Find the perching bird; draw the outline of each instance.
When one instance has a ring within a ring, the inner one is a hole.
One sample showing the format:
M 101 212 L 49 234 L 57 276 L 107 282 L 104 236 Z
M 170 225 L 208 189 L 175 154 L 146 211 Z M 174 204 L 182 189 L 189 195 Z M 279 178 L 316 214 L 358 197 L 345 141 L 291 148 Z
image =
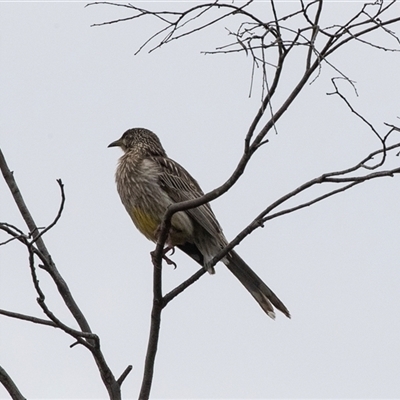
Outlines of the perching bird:
M 204 194 L 197 182 L 182 166 L 168 157 L 158 137 L 148 129 L 140 128 L 134 128 L 125 132 L 121 138 L 111 143 L 108 147 L 120 147 L 125 152 L 119 160 L 115 176 L 118 192 L 122 202 L 138 230 L 151 241 L 156 242 L 161 222 L 168 207 L 172 204 L 197 198 Z M 214 274 L 214 268 L 207 265 L 219 251 L 226 246 L 228 242 L 209 204 L 208 203 L 196 208 L 175 213 L 171 220 L 171 226 L 166 243 L 169 248 L 177 247 L 196 261 L 210 273 Z M 240 257 L 233 249 L 221 260 L 251 294 L 263 309 L 271 318 L 275 318 L 274 307 L 290 318 L 290 314 L 287 308 L 246 263 Z

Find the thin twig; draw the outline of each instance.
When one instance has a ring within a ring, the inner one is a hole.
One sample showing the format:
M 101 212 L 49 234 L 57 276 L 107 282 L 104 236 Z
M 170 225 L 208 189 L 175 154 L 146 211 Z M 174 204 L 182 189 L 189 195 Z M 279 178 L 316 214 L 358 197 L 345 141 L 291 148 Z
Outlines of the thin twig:
M 58 212 L 53 222 L 44 229 L 40 234 L 36 236 L 32 242 L 33 243 L 43 236 L 46 233 L 57 224 L 57 223 L 61 217 L 64 208 L 65 202 L 65 197 L 64 186 L 61 179 L 56 180 L 60 188 L 61 194 L 61 201 Z
M 189 278 L 165 295 L 164 294 L 162 305 L 163 308 L 172 300 L 190 286 L 194 283 L 202 276 L 206 273 L 206 269 L 202 268 L 199 270 Z
M 374 172 L 366 175 L 353 177 L 349 176 L 344 176 L 364 167 L 365 163 L 370 160 L 376 155 L 382 153 L 384 149 L 380 149 L 371 153 L 361 161 L 353 166 L 341 171 L 335 171 L 330 173 L 326 173 L 303 184 L 297 188 L 283 196 L 271 204 L 263 211 L 245 228 L 223 249 L 213 258 L 209 265 L 213 266 L 224 257 L 236 246 L 256 229 L 263 226 L 266 221 L 294 212 L 326 199 L 331 196 L 345 191 L 359 184 L 373 179 L 385 177 L 392 177 L 397 174 L 400 174 L 400 167 L 388 170 Z M 340 188 L 335 189 L 304 203 L 298 205 L 278 212 L 270 215 L 271 212 L 278 207 L 314 186 L 325 183 L 348 184 Z M 385 151 L 389 151 L 400 148 L 400 143 L 387 147 Z M 341 175 L 344 177 L 339 177 Z
M 54 322 L 50 320 L 46 320 L 32 316 L 18 313 L 0 309 L 0 314 L 3 315 L 13 318 L 31 322 L 38 324 L 49 326 L 56 328 L 60 328 Z
M 117 384 L 118 382 L 119 386 L 122 386 L 122 384 L 130 372 L 132 371 L 133 367 L 132 365 L 128 365 L 124 371 L 118 379 L 117 380 Z

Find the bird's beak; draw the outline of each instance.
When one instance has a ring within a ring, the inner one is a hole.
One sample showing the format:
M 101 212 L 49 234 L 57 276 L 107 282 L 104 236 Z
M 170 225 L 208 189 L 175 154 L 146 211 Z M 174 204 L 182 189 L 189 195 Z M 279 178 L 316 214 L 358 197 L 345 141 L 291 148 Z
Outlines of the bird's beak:
M 108 145 L 108 148 L 113 147 L 122 147 L 122 141 L 123 140 L 119 139 L 113 142 Z

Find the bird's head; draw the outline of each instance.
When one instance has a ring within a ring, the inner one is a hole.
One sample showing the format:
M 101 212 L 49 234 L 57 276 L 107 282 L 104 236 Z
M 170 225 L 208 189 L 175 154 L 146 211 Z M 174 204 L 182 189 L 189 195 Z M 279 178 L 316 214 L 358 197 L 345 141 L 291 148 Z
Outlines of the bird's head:
M 160 141 L 156 134 L 147 129 L 143 128 L 133 128 L 128 130 L 123 134 L 121 138 L 109 144 L 108 147 L 119 147 L 126 153 L 131 151 L 145 155 L 160 156 L 166 156 L 166 152 L 162 146 Z

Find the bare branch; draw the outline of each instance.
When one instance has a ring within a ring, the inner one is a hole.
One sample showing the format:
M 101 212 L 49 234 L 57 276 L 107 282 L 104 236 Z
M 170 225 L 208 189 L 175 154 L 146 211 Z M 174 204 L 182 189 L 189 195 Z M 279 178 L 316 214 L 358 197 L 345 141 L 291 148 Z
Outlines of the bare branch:
M 352 113 L 356 115 L 362 122 L 366 124 L 379 140 L 382 145 L 382 158 L 380 162 L 372 166 L 368 166 L 364 164 L 364 168 L 371 169 L 375 169 L 381 166 L 385 163 L 386 157 L 386 145 L 385 141 L 388 136 L 386 135 L 383 139 L 381 136 L 372 124 L 367 119 L 354 109 L 354 108 L 347 99 L 340 91 L 336 83 L 336 80 L 341 78 L 332 78 L 331 81 L 335 88 L 335 91 L 331 93 L 328 93 L 328 95 L 338 95 L 345 103 Z
M 162 273 L 160 246 L 165 246 L 159 239 L 156 250 L 152 254 L 153 266 L 153 305 L 151 315 L 151 323 L 148 344 L 145 361 L 144 372 L 139 397 L 141 399 L 148 399 L 150 394 L 154 371 L 154 364 L 157 351 L 160 331 L 162 304 L 161 271 Z M 163 234 L 165 242 L 169 226 L 168 226 Z
M 19 230 L 16 230 L 6 224 L 0 224 L 0 228 L 24 244 L 27 248 L 29 252 L 29 262 L 33 282 L 38 295 L 38 304 L 49 319 L 59 328 L 73 337 L 81 344 L 90 350 L 98 367 L 103 382 L 112 400 L 121 400 L 121 394 L 120 386 L 106 362 L 100 348 L 99 338 L 91 332 L 89 325 L 86 319 L 73 298 L 71 293 L 66 283 L 58 271 L 43 241 L 42 237 L 38 237 L 39 233 L 38 229 L 24 201 L 13 176 L 7 165 L 0 149 L 0 167 L 5 180 L 8 185 L 16 203 L 30 231 L 33 238 L 31 243 L 25 235 L 21 235 Z M 81 331 L 74 330 L 61 322 L 48 308 L 45 302 L 45 297 L 40 287 L 36 274 L 34 260 L 35 254 L 43 263 L 42 268 L 49 273 L 56 285 L 60 294 L 68 308 L 80 327 Z M 58 220 L 62 213 L 64 202 L 64 195 L 62 183 L 58 181 L 62 192 L 62 200 L 60 208 L 55 220 L 46 230 L 48 231 Z
M 204 268 L 202 268 L 199 270 L 189 278 L 178 286 L 165 295 L 164 295 L 163 299 L 163 303 L 162 307 L 165 308 L 168 303 L 181 293 L 191 285 L 194 283 L 202 276 L 207 272 Z
M 380 149 L 371 153 L 357 164 L 342 171 L 335 171 L 330 173 L 326 173 L 303 184 L 294 190 L 281 197 L 269 206 L 263 211 L 245 228 L 222 250 L 216 255 L 210 263 L 212 267 L 225 256 L 236 246 L 256 229 L 264 226 L 267 221 L 299 210 L 314 204 L 339 193 L 346 191 L 351 188 L 362 183 L 373 179 L 385 177 L 392 177 L 397 174 L 400 174 L 400 167 L 382 171 L 378 171 L 368 174 L 360 176 L 345 176 L 358 170 L 364 168 L 366 163 L 371 160 L 377 155 L 385 151 L 388 152 L 400 148 L 400 143 L 395 144 L 384 149 Z M 298 205 L 275 213 L 270 215 L 272 211 L 289 200 L 294 198 L 301 193 L 314 186 L 325 183 L 345 184 L 344 186 L 330 191 L 309 201 L 302 203 Z
M 46 320 L 32 316 L 9 311 L 1 309 L 0 310 L 0 315 L 4 315 L 13 318 L 31 322 L 38 324 L 49 326 L 57 328 L 59 327 L 52 321 Z
M 122 384 L 130 372 L 132 371 L 133 367 L 132 365 L 128 365 L 127 367 L 118 379 L 117 382 L 120 385 L 118 386 L 122 386 Z
M 88 342 L 82 340 L 83 337 L 89 339 L 94 342 L 96 347 L 99 347 L 98 341 L 98 337 L 92 333 L 84 332 L 80 332 L 73 329 L 64 324 L 50 311 L 45 302 L 45 296 L 40 286 L 39 281 L 37 277 L 35 265 L 34 260 L 34 253 L 31 247 L 32 246 L 28 246 L 29 256 L 29 264 L 31 272 L 32 280 L 36 291 L 38 295 L 37 301 L 39 305 L 42 309 L 45 314 L 56 326 L 72 336 L 77 340 L 84 346 L 89 348 L 90 346 Z
M 57 214 L 53 222 L 49 225 L 38 235 L 36 237 L 32 242 L 33 243 L 36 241 L 52 228 L 54 227 L 61 217 L 64 208 L 65 202 L 65 197 L 64 186 L 61 179 L 57 179 L 57 182 L 60 188 L 61 194 L 61 201 L 59 209 Z
M 4 245 L 8 243 L 12 240 L 17 240 L 26 245 L 28 244 L 29 239 L 29 235 L 24 234 L 22 231 L 13 225 L 8 223 L 0 222 L 0 229 L 8 234 L 13 237 L 9 240 L 4 241 L 6 242 L 1 243 L 1 245 Z
M 356 33 L 355 33 L 348 37 L 343 39 L 341 35 L 337 36 L 338 39 L 342 39 L 342 40 L 338 42 L 335 46 L 333 46 L 326 52 L 326 56 L 329 56 L 339 48 L 345 44 L 353 40 L 358 39 L 363 36 L 380 28 L 384 28 L 387 25 L 391 25 L 395 23 L 400 22 L 400 17 L 397 17 L 380 23 L 379 25 L 374 25 Z M 364 25 L 368 23 L 370 21 L 367 21 L 363 23 Z
M 39 233 L 38 229 L 25 203 L 11 171 L 8 167 L 2 152 L 0 151 L 0 168 L 6 182 L 10 189 L 16 204 L 19 209 L 21 214 L 24 219 L 33 238 L 37 245 L 37 249 L 42 255 L 41 259 L 45 266 L 46 271 L 51 275 L 56 284 L 60 294 L 68 308 L 78 323 L 83 332 L 91 332 L 89 324 L 73 298 L 67 284 L 58 271 L 41 237 L 38 237 Z
M 8 392 L 13 400 L 25 400 L 27 399 L 23 396 L 14 382 L 4 369 L 0 366 L 0 381 L 5 388 Z

